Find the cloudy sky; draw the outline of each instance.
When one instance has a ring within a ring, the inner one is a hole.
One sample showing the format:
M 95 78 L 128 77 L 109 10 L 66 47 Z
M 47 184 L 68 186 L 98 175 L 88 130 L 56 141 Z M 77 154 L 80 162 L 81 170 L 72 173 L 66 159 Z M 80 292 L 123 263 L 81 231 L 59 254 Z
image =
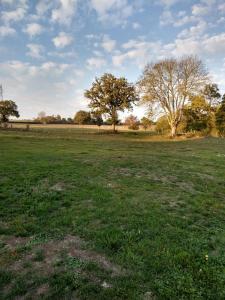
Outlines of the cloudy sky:
M 48 114 L 60 114 L 67 117 L 72 117 L 77 110 L 87 108 L 87 103 L 83 96 L 84 89 L 88 88 L 95 77 L 105 72 L 111 72 L 118 76 L 126 76 L 130 82 L 134 82 L 138 79 L 145 64 L 166 57 L 196 54 L 204 61 L 212 77 L 213 81 L 218 83 L 222 92 L 225 92 L 225 0 L 74 0 L 0 0 L 0 82 L 4 89 L 4 98 L 15 100 L 19 107 L 21 118 L 30 118 L 35 117 L 37 113 L 44 110 Z M 139 108 L 135 111 L 139 116 L 143 115 L 144 110 Z

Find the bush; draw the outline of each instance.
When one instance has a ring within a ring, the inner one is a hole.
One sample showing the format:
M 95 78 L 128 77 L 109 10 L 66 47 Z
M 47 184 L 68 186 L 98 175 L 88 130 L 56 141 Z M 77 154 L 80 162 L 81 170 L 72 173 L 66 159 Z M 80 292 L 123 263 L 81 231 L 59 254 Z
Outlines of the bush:
M 132 130 L 139 130 L 139 122 L 136 116 L 131 115 L 127 117 L 125 121 L 125 125 L 128 125 L 128 128 Z
M 215 119 L 216 126 L 219 136 L 224 137 L 225 137 L 225 96 L 224 99 L 218 109 L 215 115 L 215 117 L 216 121 Z
M 156 123 L 156 128 L 155 128 L 157 132 L 161 134 L 165 134 L 169 132 L 170 131 L 170 127 L 166 116 L 163 116 L 159 118 Z

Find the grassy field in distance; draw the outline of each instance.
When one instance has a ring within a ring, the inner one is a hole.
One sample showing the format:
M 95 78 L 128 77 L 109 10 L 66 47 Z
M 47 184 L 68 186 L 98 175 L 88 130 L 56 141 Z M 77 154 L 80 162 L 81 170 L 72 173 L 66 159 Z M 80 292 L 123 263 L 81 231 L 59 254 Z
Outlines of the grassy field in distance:
M 129 300 L 176 299 L 225 299 L 225 139 L 214 138 L 190 139 L 180 141 L 160 140 L 147 132 L 124 132 L 115 135 L 88 129 L 57 129 L 45 128 L 26 131 L 0 131 L 0 299 L 125 299 Z

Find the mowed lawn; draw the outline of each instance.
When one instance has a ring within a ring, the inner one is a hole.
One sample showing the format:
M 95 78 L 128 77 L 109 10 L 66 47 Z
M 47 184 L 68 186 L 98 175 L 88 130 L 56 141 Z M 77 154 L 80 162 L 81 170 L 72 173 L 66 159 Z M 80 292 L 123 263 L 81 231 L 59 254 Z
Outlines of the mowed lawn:
M 147 133 L 123 133 L 112 135 L 94 131 L 71 129 L 44 129 L 27 132 L 21 131 L 0 131 L 0 299 L 147 299 L 225 299 L 225 140 L 212 138 L 178 141 L 156 141 Z

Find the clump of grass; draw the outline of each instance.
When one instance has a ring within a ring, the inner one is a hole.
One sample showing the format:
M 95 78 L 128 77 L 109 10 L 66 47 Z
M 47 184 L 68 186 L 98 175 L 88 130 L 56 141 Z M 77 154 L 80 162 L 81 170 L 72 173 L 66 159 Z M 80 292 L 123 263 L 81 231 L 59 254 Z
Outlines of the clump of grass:
M 37 249 L 34 254 L 34 256 L 33 260 L 35 261 L 39 261 L 40 262 L 44 260 L 45 258 L 44 250 L 42 249 Z

